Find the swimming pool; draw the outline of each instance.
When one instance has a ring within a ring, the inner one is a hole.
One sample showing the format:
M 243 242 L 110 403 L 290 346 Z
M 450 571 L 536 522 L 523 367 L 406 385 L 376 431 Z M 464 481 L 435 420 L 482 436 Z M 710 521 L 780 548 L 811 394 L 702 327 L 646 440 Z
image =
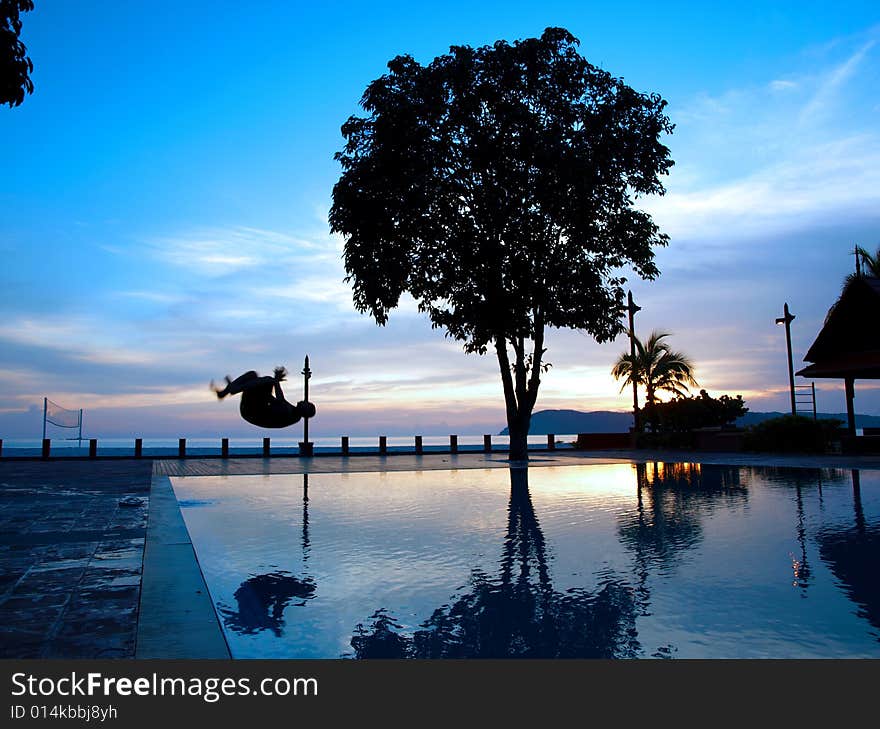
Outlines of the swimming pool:
M 499 657 L 574 658 L 880 657 L 880 587 L 876 578 L 880 546 L 880 472 L 662 463 L 614 464 L 393 472 L 172 478 L 172 483 L 233 657 L 240 658 L 495 658 Z

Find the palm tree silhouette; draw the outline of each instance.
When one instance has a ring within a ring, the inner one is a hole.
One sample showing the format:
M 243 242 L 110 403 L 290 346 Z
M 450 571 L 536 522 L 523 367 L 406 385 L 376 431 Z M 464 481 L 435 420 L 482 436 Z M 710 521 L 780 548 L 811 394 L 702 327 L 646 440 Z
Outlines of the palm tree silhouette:
M 856 246 L 857 255 L 861 258 L 862 270 L 863 275 L 876 278 L 880 278 L 880 247 L 878 247 L 876 254 L 872 255 L 864 248 L 860 246 Z
M 689 358 L 683 353 L 674 351 L 664 339 L 670 335 L 665 332 L 653 331 L 645 343 L 634 336 L 636 351 L 634 356 L 628 353 L 621 354 L 612 369 L 612 374 L 615 379 L 623 379 L 621 390 L 634 383 L 645 388 L 647 405 L 656 403 L 658 392 L 665 391 L 680 397 L 688 393 L 688 386 L 696 386 L 697 383 L 693 375 L 694 367 Z
M 856 271 L 849 274 L 844 278 L 842 289 L 842 293 L 847 289 L 850 284 L 865 277 L 870 278 L 880 278 L 880 246 L 874 256 L 864 247 L 856 245 L 854 249 L 854 253 L 856 257 Z

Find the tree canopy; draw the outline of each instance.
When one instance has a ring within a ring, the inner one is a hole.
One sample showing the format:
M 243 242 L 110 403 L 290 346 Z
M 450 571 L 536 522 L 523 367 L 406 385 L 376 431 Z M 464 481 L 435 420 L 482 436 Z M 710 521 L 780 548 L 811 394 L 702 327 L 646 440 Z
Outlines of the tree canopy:
M 368 115 L 351 117 L 341 128 L 347 143 L 336 156 L 344 170 L 334 190 L 329 223 L 346 238 L 344 260 L 356 307 L 384 325 L 405 291 L 412 295 L 434 325 L 463 343 L 465 350 L 482 354 L 494 347 L 499 360 L 511 438 L 524 441 L 545 363 L 544 334 L 546 327 L 578 328 L 605 342 L 620 333 L 625 266 L 648 280 L 658 275 L 651 248 L 668 242 L 647 213 L 633 206 L 636 196 L 664 192 L 660 179 L 673 164 L 660 136 L 673 130 L 659 95 L 639 93 L 607 72 L 590 64 L 578 52 L 579 41 L 562 28 L 548 28 L 541 37 L 477 48 L 458 46 L 424 66 L 405 54 L 388 62 L 389 72 L 368 85 L 360 103 Z
M 34 5 L 32 0 L 0 0 L 0 104 L 7 104 L 11 107 L 20 105 L 23 101 L 26 93 L 33 93 L 33 84 L 30 78 L 33 68 L 33 63 L 27 55 L 27 49 L 19 38 L 22 26 L 20 14 L 33 10 Z

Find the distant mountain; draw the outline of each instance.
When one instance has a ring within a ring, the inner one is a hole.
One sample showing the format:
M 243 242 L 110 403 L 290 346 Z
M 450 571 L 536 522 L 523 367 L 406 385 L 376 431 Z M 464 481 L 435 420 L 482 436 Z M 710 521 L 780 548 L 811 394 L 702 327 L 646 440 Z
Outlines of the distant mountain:
M 781 412 L 749 412 L 735 422 L 737 426 L 744 427 L 758 423 L 758 422 L 790 414 Z M 871 427 L 880 427 L 880 416 L 864 414 L 855 414 L 856 428 Z M 818 419 L 835 419 L 846 423 L 847 419 L 846 413 L 817 413 Z
M 530 435 L 542 435 L 550 433 L 564 435 L 582 433 L 606 433 L 627 432 L 632 425 L 632 414 L 628 412 L 600 411 L 585 412 L 574 410 L 544 410 L 533 413 L 531 422 Z M 735 423 L 739 426 L 744 427 L 787 414 L 779 412 L 748 412 Z M 861 414 L 856 414 L 856 427 L 880 427 L 880 416 Z M 846 413 L 817 413 L 820 419 L 836 419 L 846 422 Z M 508 435 L 508 429 L 504 428 L 499 435 Z
M 533 413 L 531 421 L 530 434 L 535 435 L 550 434 L 604 433 L 621 432 L 627 432 L 633 423 L 632 414 L 627 412 L 598 411 L 584 412 L 573 410 L 544 410 Z M 499 435 L 508 435 L 508 429 L 504 428 Z

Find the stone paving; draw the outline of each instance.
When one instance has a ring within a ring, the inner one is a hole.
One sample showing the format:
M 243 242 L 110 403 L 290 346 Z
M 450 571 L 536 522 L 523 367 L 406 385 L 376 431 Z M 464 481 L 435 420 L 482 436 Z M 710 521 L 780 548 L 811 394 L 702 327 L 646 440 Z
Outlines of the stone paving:
M 0 462 L 0 658 L 126 658 L 134 655 L 151 472 L 151 462 Z M 133 505 L 119 504 L 128 497 Z

